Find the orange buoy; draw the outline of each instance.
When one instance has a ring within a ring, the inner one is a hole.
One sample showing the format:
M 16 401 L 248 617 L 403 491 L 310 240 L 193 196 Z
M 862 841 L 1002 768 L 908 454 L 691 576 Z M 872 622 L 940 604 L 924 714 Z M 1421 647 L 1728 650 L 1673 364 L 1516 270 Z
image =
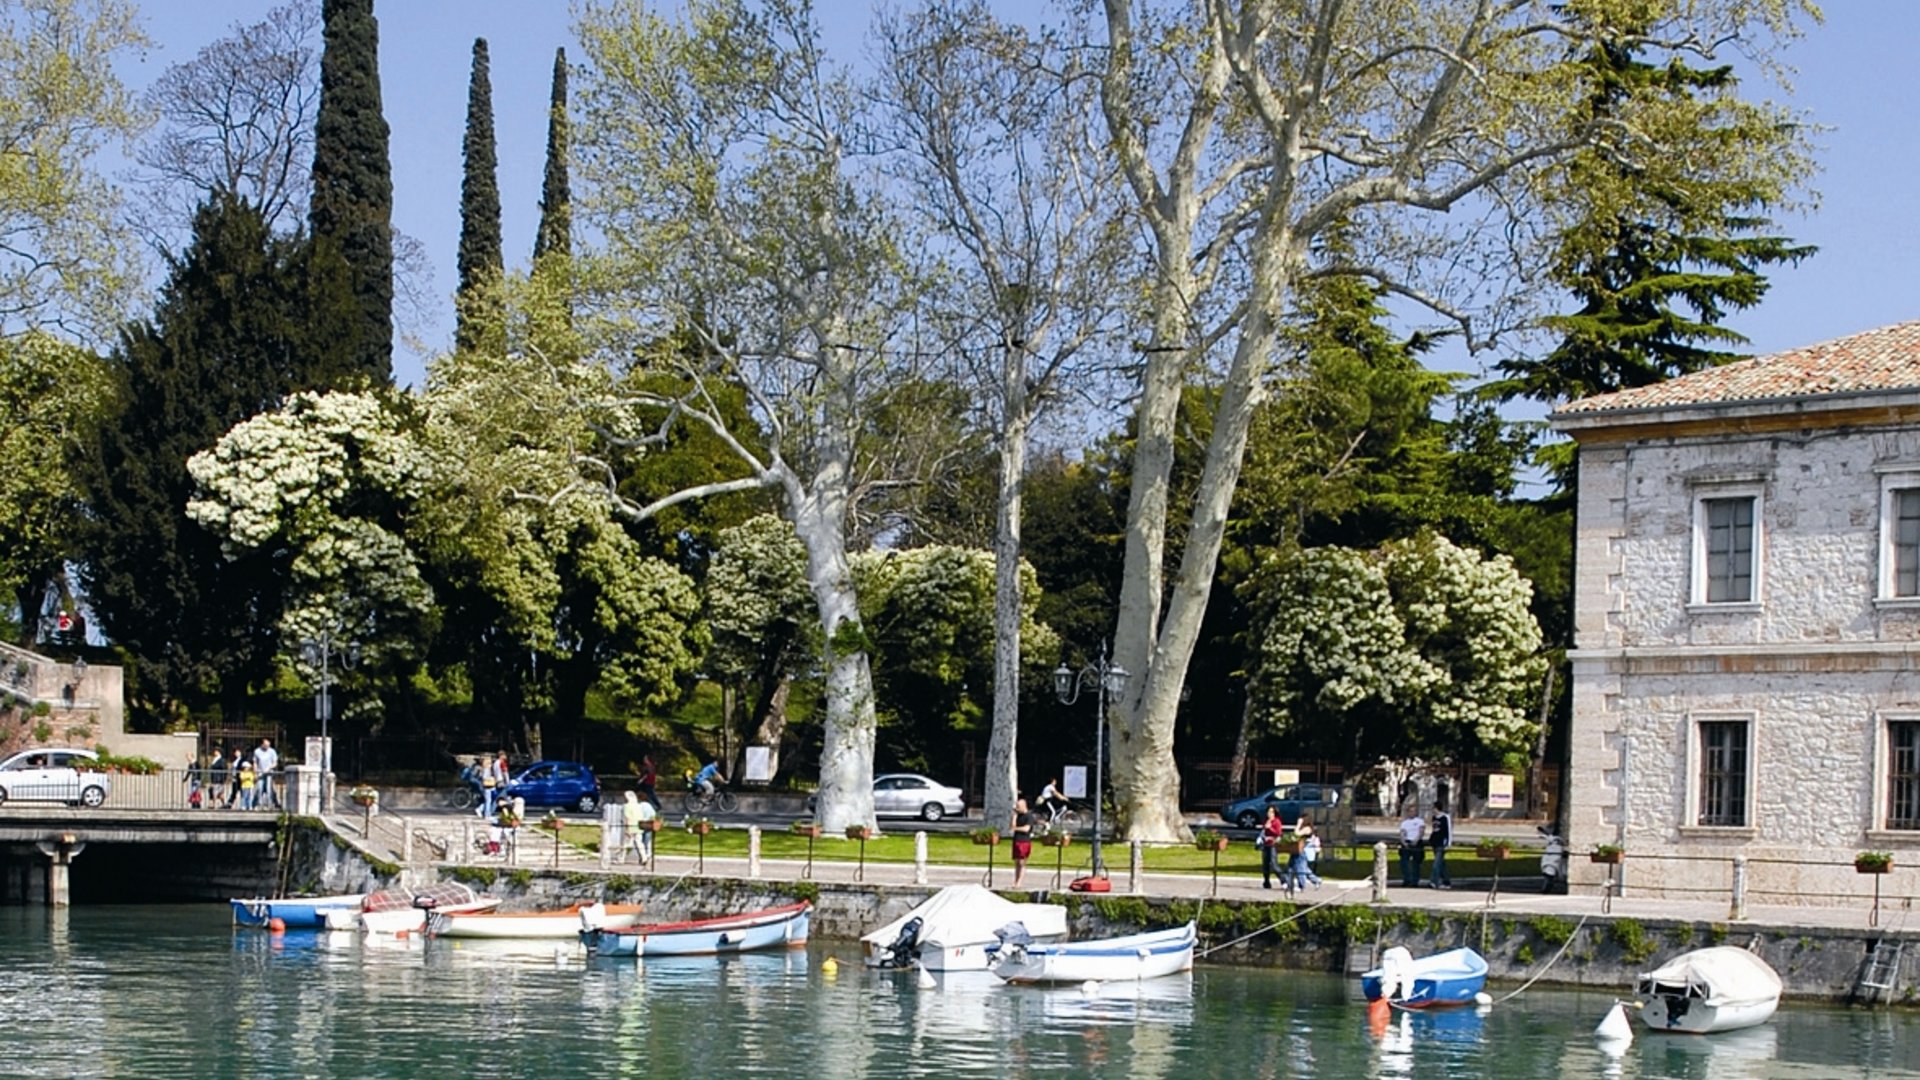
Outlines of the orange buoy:
M 394 932 L 397 939 L 406 939 L 409 935 L 409 931 L 405 929 L 400 929 Z
M 1368 1003 L 1367 1016 L 1369 1033 L 1376 1037 L 1382 1036 L 1387 1032 L 1392 1012 L 1391 1004 L 1386 999 L 1374 999 Z
M 283 919 L 279 917 L 272 917 L 268 923 L 268 928 L 271 932 L 278 933 L 284 933 L 287 928 Z

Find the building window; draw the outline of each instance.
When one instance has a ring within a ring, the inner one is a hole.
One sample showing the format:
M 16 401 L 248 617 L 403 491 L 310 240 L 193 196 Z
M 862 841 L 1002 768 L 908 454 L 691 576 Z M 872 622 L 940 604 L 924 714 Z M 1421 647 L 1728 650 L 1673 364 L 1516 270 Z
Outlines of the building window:
M 1886 829 L 1920 829 L 1920 720 L 1888 721 L 1887 798 Z
M 1920 488 L 1894 489 L 1888 493 L 1887 510 L 1888 557 L 1891 567 L 1888 595 L 1899 597 L 1920 597 Z
M 1698 807 L 1697 824 L 1703 826 L 1743 827 L 1748 825 L 1748 788 L 1750 773 L 1750 723 L 1745 720 L 1712 720 L 1698 723 Z
M 1704 530 L 1704 553 L 1705 603 L 1747 603 L 1754 599 L 1755 510 L 1757 500 L 1750 496 L 1728 498 L 1708 498 L 1701 501 Z

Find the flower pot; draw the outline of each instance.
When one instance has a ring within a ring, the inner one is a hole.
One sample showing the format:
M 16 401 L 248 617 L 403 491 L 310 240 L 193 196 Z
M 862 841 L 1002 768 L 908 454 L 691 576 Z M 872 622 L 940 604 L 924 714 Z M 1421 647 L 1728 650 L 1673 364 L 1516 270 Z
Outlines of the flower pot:
M 1229 843 L 1229 838 L 1223 836 L 1209 839 L 1196 839 L 1195 844 L 1197 849 L 1203 851 L 1213 851 L 1218 852 L 1227 850 Z
M 689 831 L 697 835 L 708 835 L 712 830 L 712 824 L 709 822 L 698 822 L 689 825 Z
M 1476 848 L 1476 853 L 1479 857 L 1499 861 L 1503 861 L 1511 855 L 1511 847 L 1504 845 L 1487 848 Z
M 796 824 L 791 827 L 791 832 L 795 835 L 815 839 L 822 835 L 822 829 L 819 825 Z
M 981 846 L 995 846 L 999 842 L 999 838 L 998 834 L 984 834 L 982 835 L 974 835 L 972 838 L 974 844 Z
M 1855 861 L 1856 872 L 1866 874 L 1887 874 L 1892 868 L 1892 861 L 1880 862 Z
M 377 801 L 377 797 L 373 795 L 352 795 L 351 798 L 354 803 L 362 807 L 369 807 Z
M 1068 846 L 1071 838 L 1070 834 L 1064 833 L 1048 833 L 1039 838 L 1041 843 L 1047 846 L 1062 847 Z
M 846 835 L 848 839 L 860 841 L 865 841 L 872 838 L 873 832 L 872 828 L 861 826 L 850 826 L 846 831 Z
M 656 818 L 641 820 L 637 825 L 639 831 L 655 832 L 659 831 L 661 823 L 660 819 Z
M 1594 852 L 1589 854 L 1590 863 L 1617 865 L 1622 864 L 1624 857 L 1624 852 Z
M 1290 855 L 1303 853 L 1305 845 L 1303 841 L 1295 840 L 1283 840 L 1275 843 L 1274 847 L 1277 853 Z

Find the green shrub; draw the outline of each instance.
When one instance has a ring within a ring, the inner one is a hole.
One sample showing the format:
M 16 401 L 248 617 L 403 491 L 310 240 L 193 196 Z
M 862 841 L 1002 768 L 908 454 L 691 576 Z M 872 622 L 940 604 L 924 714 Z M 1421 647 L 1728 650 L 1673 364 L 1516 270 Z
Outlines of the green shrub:
M 493 887 L 497 879 L 497 873 L 495 869 L 487 867 L 459 866 L 451 869 L 451 875 L 456 881 L 485 888 Z
M 535 872 L 528 869 L 515 869 L 507 873 L 507 882 L 515 887 L 523 890 L 529 887 L 535 879 Z
M 1557 946 L 1571 939 L 1577 925 L 1571 921 L 1548 915 L 1541 915 L 1531 918 L 1528 924 L 1536 934 L 1546 943 Z
M 1621 918 L 1614 921 L 1610 932 L 1613 939 L 1622 949 L 1624 958 L 1629 962 L 1638 963 L 1651 957 L 1658 947 L 1656 938 L 1648 933 L 1638 921 L 1628 918 Z

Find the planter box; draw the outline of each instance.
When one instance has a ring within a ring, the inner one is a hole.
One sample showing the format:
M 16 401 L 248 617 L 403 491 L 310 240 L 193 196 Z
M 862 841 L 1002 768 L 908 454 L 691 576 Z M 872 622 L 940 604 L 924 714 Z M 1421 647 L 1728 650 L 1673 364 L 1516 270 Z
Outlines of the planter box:
M 1858 873 L 1867 874 L 1886 874 L 1892 869 L 1892 862 L 1877 863 L 1855 862 L 1855 868 Z
M 988 834 L 986 835 L 976 835 L 972 836 L 972 841 L 975 845 L 982 846 L 996 846 L 1000 839 L 999 834 Z
M 1511 847 L 1504 845 L 1487 848 L 1476 847 L 1475 852 L 1478 857 L 1498 861 L 1503 861 L 1511 856 Z
M 706 835 L 710 833 L 713 827 L 710 822 L 700 822 L 689 825 L 689 831 L 697 835 Z
M 1283 840 L 1275 843 L 1274 848 L 1277 853 L 1290 855 L 1303 853 L 1305 845 L 1303 841 L 1295 840 Z
M 1061 847 L 1068 846 L 1071 838 L 1070 834 L 1062 833 L 1049 833 L 1038 838 L 1040 843 L 1046 846 Z
M 794 835 L 816 839 L 822 835 L 822 828 L 817 825 L 810 825 L 794 824 L 790 830 Z
M 1229 838 L 1222 836 L 1211 839 L 1196 839 L 1195 844 L 1196 848 L 1201 851 L 1226 851 L 1230 842 Z
M 1589 854 L 1590 863 L 1617 865 L 1622 864 L 1625 852 L 1614 852 L 1604 853 L 1594 852 Z
M 362 807 L 369 807 L 377 802 L 377 796 L 373 796 L 369 795 L 365 796 L 356 795 L 351 797 L 352 802 Z
M 852 840 L 863 841 L 871 839 L 874 834 L 873 829 L 863 826 L 850 826 L 846 831 L 847 838 Z
M 658 818 L 644 819 L 636 824 L 639 831 L 658 832 L 662 821 Z

